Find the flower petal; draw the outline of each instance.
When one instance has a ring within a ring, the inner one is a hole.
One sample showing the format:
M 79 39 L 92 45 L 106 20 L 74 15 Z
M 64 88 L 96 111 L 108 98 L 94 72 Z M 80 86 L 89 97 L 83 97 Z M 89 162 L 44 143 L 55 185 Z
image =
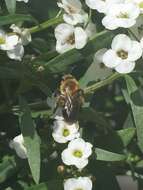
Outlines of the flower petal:
M 116 67 L 115 66 L 115 70 L 119 73 L 124 74 L 129 73 L 133 71 L 135 67 L 135 62 L 132 62 L 124 61 Z
M 132 41 L 132 46 L 128 53 L 128 60 L 131 61 L 135 61 L 139 59 L 142 55 L 143 51 L 140 43 L 136 41 Z
M 132 41 L 131 40 L 127 35 L 123 34 L 119 34 L 115 36 L 112 42 L 112 46 L 111 44 L 112 49 L 116 51 L 121 50 L 129 51 L 129 49 L 130 49 L 132 45 Z
M 66 43 L 61 42 L 63 41 L 57 41 L 56 46 L 56 51 L 61 54 L 66 52 L 74 48 L 75 47 L 74 43 L 73 45 Z
M 65 39 L 69 37 L 73 32 L 74 34 L 74 27 L 68 24 L 64 23 L 60 24 L 55 28 L 55 36 L 57 40 L 65 41 Z
M 86 32 L 80 27 L 76 27 L 75 30 L 74 34 L 75 32 L 75 46 L 77 49 L 81 49 L 86 45 L 88 37 L 87 36 Z
M 118 26 L 116 21 L 113 17 L 106 15 L 108 16 L 106 16 L 102 19 L 102 23 L 104 27 L 110 30 L 113 30 L 118 28 Z
M 12 59 L 20 61 L 22 60 L 24 53 L 24 48 L 21 44 L 17 44 L 19 45 L 15 46 L 15 49 L 11 50 L 9 50 L 8 49 L 7 54 L 10 59 Z
M 121 60 L 117 55 L 115 51 L 111 49 L 109 49 L 103 56 L 103 62 L 105 65 L 106 66 L 110 68 L 113 68 L 120 64 Z

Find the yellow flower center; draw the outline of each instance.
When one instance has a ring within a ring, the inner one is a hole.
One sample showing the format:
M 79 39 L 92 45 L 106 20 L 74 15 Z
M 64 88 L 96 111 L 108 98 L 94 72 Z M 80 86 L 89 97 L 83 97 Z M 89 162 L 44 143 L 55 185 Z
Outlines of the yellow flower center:
M 73 153 L 74 156 L 78 158 L 80 158 L 84 155 L 83 154 L 81 150 L 75 150 Z
M 67 43 L 72 45 L 75 44 L 75 38 L 74 34 L 71 34 L 67 39 L 66 41 Z
M 63 132 L 63 136 L 66 137 L 70 135 L 70 133 L 68 129 L 64 129 Z
M 128 52 L 124 51 L 125 50 L 121 50 L 117 52 L 117 54 L 120 58 L 125 59 L 129 58 L 128 57 Z
M 125 18 L 125 19 L 129 18 L 129 17 L 128 13 L 124 12 L 125 13 L 121 12 L 118 16 L 117 14 L 117 18 Z
M 70 5 L 68 7 L 67 5 L 68 12 L 71 14 L 75 14 L 76 12 L 76 8 Z
M 0 45 L 5 44 L 6 41 L 5 38 L 1 37 L 0 38 Z

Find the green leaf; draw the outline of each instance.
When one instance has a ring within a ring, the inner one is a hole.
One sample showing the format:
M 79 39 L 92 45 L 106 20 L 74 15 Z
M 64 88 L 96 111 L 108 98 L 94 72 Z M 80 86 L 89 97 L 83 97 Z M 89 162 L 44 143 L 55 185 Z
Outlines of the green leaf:
M 105 67 L 101 61 L 100 63 L 98 59 L 97 58 L 97 54 L 100 54 L 97 52 L 98 53 L 94 55 L 94 58 L 92 63 L 89 67 L 85 74 L 84 75 L 80 80 L 80 86 L 81 88 L 85 88 L 88 84 L 92 82 L 96 82 L 100 80 L 103 80 L 110 76 L 113 72 L 110 68 Z M 105 50 L 104 51 L 105 53 Z
M 1 66 L 0 69 L 0 79 L 17 79 L 21 78 L 21 76 L 19 72 L 17 72 L 17 70 L 10 68 Z
M 107 131 L 107 129 L 110 129 L 110 125 L 106 118 L 105 118 L 103 114 L 99 113 L 95 110 L 94 109 L 89 107 L 85 107 L 84 109 L 83 107 L 79 114 L 79 119 L 82 121 L 84 117 L 86 121 L 91 122 L 91 121 L 97 123 L 95 124 L 99 125 L 99 129 L 103 131 L 103 130 Z
M 96 158 L 96 160 L 105 161 L 113 161 L 111 162 L 116 161 L 121 161 L 125 160 L 126 156 L 125 158 L 125 155 L 111 152 L 98 148 L 95 148 Z
M 75 63 L 80 64 L 80 61 L 87 58 L 89 56 L 94 53 L 100 49 L 105 47 L 109 45 L 107 44 L 110 44 L 112 39 L 114 35 L 112 32 L 104 31 L 100 33 L 99 33 L 91 40 L 88 43 L 82 50 L 73 49 L 63 54 L 57 56 L 53 59 L 52 59 L 48 62 L 45 65 L 45 69 L 52 72 L 53 73 L 57 73 L 64 72 L 67 68 L 68 70 L 69 66 Z
M 127 147 L 135 135 L 136 129 L 134 128 L 129 128 L 121 130 L 120 130 L 116 132 L 118 136 L 118 138 L 119 136 L 121 140 L 124 147 Z
M 6 5 L 9 13 L 12 14 L 14 14 L 16 9 L 16 0 L 5 0 Z
M 142 152 L 143 152 L 143 99 L 140 94 L 139 90 L 135 82 L 130 76 L 126 76 L 125 78 L 127 86 L 128 93 L 130 98 L 130 103 L 134 119 L 137 130 L 137 134 L 138 144 Z
M 28 160 L 32 174 L 33 177 L 36 183 L 38 184 L 40 176 L 40 139 L 36 132 L 34 123 L 31 116 L 31 112 L 24 97 L 20 96 L 19 101 L 22 113 L 21 117 L 20 118 L 20 123 L 21 131 L 23 135 L 24 139 L 24 143 L 26 147 L 27 151 Z
M 4 159 L 2 163 L 0 163 L 0 183 L 3 183 L 4 182 L 9 178 L 15 174 L 17 170 L 16 163 L 13 157 L 8 157 Z
M 38 185 L 33 186 L 25 189 L 26 190 L 55 190 L 53 189 L 58 190 L 63 190 L 63 188 L 62 181 L 60 180 L 52 180 L 45 183 L 42 183 Z
M 92 175 L 95 176 L 96 179 L 95 184 L 95 188 L 93 187 L 94 190 L 120 190 L 120 188 L 115 175 L 117 174 L 115 172 L 111 165 L 107 165 L 107 163 L 94 160 L 91 160 L 89 163 L 90 171 L 92 171 Z
M 14 15 L 0 16 L 0 26 L 2 26 L 15 23 L 22 21 L 31 21 L 37 23 L 37 22 L 31 15 L 17 14 L 12 14 Z
M 116 151 L 114 152 L 117 152 L 122 153 L 126 147 L 127 147 L 133 138 L 135 134 L 136 131 L 135 128 L 126 128 L 128 129 L 124 129 L 117 131 L 110 131 L 110 133 L 106 135 L 102 135 L 95 137 L 95 146 L 99 146 L 97 147 L 102 148 L 112 152 Z M 104 142 L 103 140 L 104 138 Z
M 48 183 L 41 183 L 41 184 L 33 186 L 33 187 L 26 188 L 25 190 L 49 190 L 48 185 Z

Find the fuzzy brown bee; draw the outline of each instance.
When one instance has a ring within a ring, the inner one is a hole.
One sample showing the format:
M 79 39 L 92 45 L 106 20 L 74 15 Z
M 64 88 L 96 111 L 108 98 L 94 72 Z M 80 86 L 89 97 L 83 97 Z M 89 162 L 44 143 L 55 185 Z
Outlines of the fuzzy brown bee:
M 83 91 L 84 90 L 80 89 L 78 81 L 71 75 L 65 75 L 62 79 L 59 89 L 59 92 L 57 96 L 57 107 L 61 107 L 62 108 L 62 112 L 64 119 L 68 122 L 72 123 L 77 121 L 78 115 L 79 110 L 82 105 L 84 101 L 84 96 Z

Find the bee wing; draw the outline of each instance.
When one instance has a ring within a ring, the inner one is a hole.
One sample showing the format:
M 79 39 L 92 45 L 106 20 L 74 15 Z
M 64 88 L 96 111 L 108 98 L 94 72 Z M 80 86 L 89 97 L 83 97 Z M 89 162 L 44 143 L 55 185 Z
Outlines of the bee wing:
M 78 118 L 78 114 L 82 104 L 83 104 L 83 92 L 82 90 L 78 90 L 71 99 L 71 97 L 70 96 L 67 100 L 65 108 L 63 110 L 63 115 L 65 119 L 68 122 L 72 122 L 70 123 L 76 122 Z

